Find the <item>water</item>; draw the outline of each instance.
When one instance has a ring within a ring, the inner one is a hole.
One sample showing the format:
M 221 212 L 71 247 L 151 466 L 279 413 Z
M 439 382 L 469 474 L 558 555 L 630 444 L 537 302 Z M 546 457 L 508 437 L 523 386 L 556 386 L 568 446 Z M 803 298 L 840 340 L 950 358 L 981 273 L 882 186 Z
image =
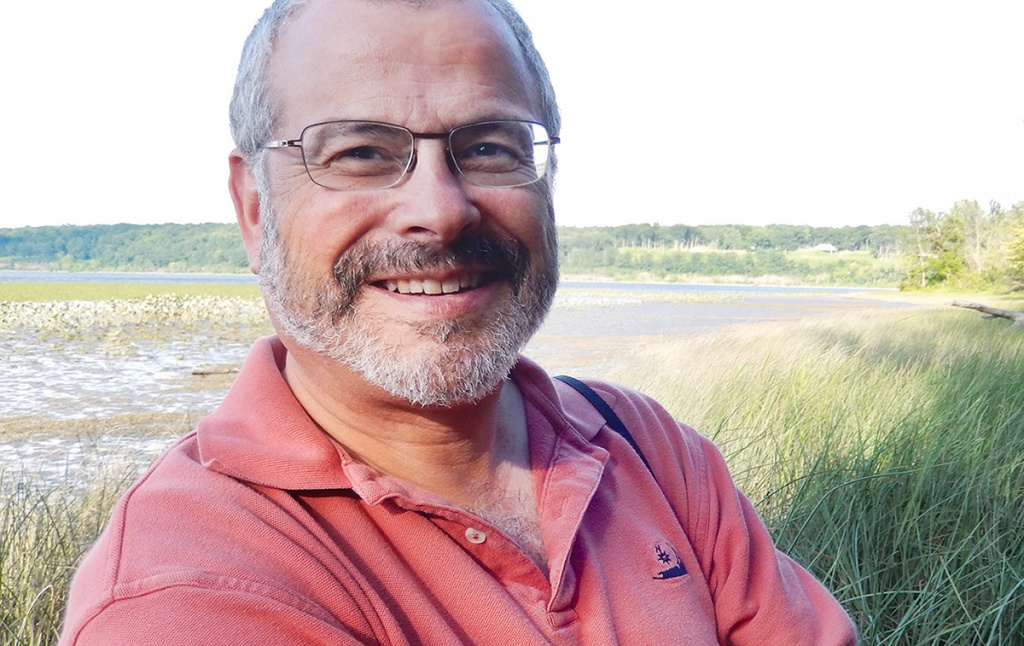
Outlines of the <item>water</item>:
M 150 272 L 77 272 L 15 270 L 0 270 L 0 282 L 25 282 L 118 283 L 207 284 L 256 284 L 256 277 L 250 273 L 230 274 L 170 273 Z M 559 287 L 571 289 L 608 290 L 624 293 L 692 293 L 696 294 L 725 293 L 765 295 L 800 294 L 830 294 L 839 295 L 870 291 L 893 291 L 889 290 L 870 290 L 866 288 L 836 287 L 732 285 L 715 284 L 635 283 L 619 283 L 562 281 Z
M 29 482 L 50 483 L 88 482 L 101 473 L 117 471 L 120 466 L 137 471 L 147 465 L 168 447 L 177 438 L 124 435 L 100 435 L 89 437 L 52 437 L 0 443 L 0 492 L 7 486 L 19 486 Z
M 221 328 L 214 324 L 189 328 L 136 326 L 65 335 L 28 329 L 0 330 L 0 472 L 36 472 L 48 477 L 87 475 L 99 463 L 148 460 L 174 440 L 169 436 L 157 438 L 145 433 L 77 437 L 67 432 L 12 441 L 4 430 L 16 427 L 89 427 L 89 420 L 109 420 L 147 413 L 179 416 L 185 425 L 210 412 L 223 398 L 231 378 L 212 379 L 192 374 L 196 371 L 234 369 L 244 360 L 253 340 L 265 331 L 226 323 Z M 610 283 L 563 283 L 555 306 L 540 333 L 530 342 L 526 353 L 554 372 L 600 376 L 617 351 L 628 352 L 631 338 L 710 333 L 724 326 L 757 321 L 766 323 L 816 315 L 863 309 L 866 301 L 850 299 L 857 289 L 731 286 L 723 285 L 649 285 Z M 0 281 L 231 283 L 253 281 L 250 275 L 134 274 L 0 271 Z
M 0 270 L 0 282 L 49 282 L 94 283 L 117 282 L 121 283 L 202 284 L 256 284 L 256 277 L 251 274 L 218 274 L 138 272 L 77 272 L 14 270 Z
M 896 290 L 857 287 L 754 285 L 660 283 L 617 283 L 561 281 L 560 288 L 595 290 L 607 290 L 624 293 L 705 294 L 725 294 L 758 296 L 805 295 L 817 294 L 842 296 L 868 292 L 888 292 Z
M 130 339 L 83 338 L 63 339 L 21 331 L 0 334 L 0 481 L 39 479 L 48 482 L 84 482 L 100 471 L 122 464 L 140 467 L 148 463 L 200 417 L 213 410 L 224 396 L 230 378 L 212 379 L 191 374 L 195 371 L 238 367 L 246 355 L 252 340 L 180 335 L 160 338 L 136 337 Z M 174 433 L 158 433 L 136 426 L 148 423 L 138 415 L 170 415 L 173 423 L 165 419 L 157 428 L 173 427 Z M 10 439 L 6 429 L 19 429 L 18 439 Z
M 173 413 L 204 412 L 215 406 L 224 393 L 195 387 L 201 378 L 193 375 L 193 371 L 237 366 L 245 358 L 252 339 L 213 339 L 183 335 L 171 339 L 138 337 L 118 340 L 88 338 L 62 339 L 22 331 L 0 335 L 0 351 L 3 355 L 0 365 L 0 426 L 3 419 L 21 416 L 74 420 L 94 419 L 138 412 Z
M 118 464 L 145 465 L 200 417 L 212 410 L 223 398 L 231 378 L 194 375 L 195 371 L 220 372 L 239 367 L 255 338 L 269 331 L 269 325 L 235 324 L 228 313 L 223 320 L 188 325 L 164 324 L 157 325 L 133 324 L 43 330 L 30 328 L 0 329 L 0 484 L 42 477 L 46 481 L 84 480 L 97 471 Z M 252 275 L 138 274 L 0 271 L 0 282 L 246 283 L 255 281 Z M 159 420 L 151 425 L 161 428 L 173 427 L 175 432 L 158 434 L 138 426 L 148 424 L 142 417 Z
M 224 389 L 203 387 L 202 379 L 193 375 L 194 370 L 233 368 L 242 362 L 254 338 L 269 330 L 240 329 L 228 320 L 219 332 L 208 326 L 179 330 L 168 324 L 154 331 L 144 327 L 103 329 L 63 336 L 29 329 L 0 330 L 0 438 L 6 419 L 28 416 L 49 420 L 85 420 L 144 412 L 203 415 L 214 407 L 224 395 Z M 846 288 L 567 282 L 562 283 L 554 308 L 538 338 L 526 349 L 543 355 L 549 345 L 566 337 L 600 337 L 604 339 L 705 333 L 729 325 L 754 321 L 772 322 L 830 312 L 855 311 L 867 302 L 849 297 L 867 290 Z M 141 282 L 196 283 L 253 281 L 252 275 L 0 271 L 0 281 Z

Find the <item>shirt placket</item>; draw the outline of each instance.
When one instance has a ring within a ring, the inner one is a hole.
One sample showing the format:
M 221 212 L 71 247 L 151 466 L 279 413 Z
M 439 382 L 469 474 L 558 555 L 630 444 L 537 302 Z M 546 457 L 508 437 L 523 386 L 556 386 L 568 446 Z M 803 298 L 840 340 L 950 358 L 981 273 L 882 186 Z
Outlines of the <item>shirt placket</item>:
M 559 573 L 551 581 L 557 581 L 554 587 L 528 555 L 496 528 L 472 515 L 446 511 L 431 518 L 435 525 L 445 532 L 485 568 L 491 571 L 505 589 L 530 616 L 549 644 L 574 645 L 580 643 L 580 633 L 577 613 L 571 604 L 576 585 L 575 574 L 568 565 L 568 553 L 559 557 Z M 549 559 L 554 553 L 548 548 Z
M 575 613 L 571 607 L 576 594 L 577 574 L 572 568 L 570 556 L 591 501 L 599 486 L 608 457 L 607 452 L 593 445 L 585 445 L 586 451 L 563 438 L 559 438 L 545 478 L 540 482 L 539 509 L 543 531 L 542 539 L 548 554 L 552 589 L 547 609 L 552 621 L 557 621 L 562 625 L 575 621 Z

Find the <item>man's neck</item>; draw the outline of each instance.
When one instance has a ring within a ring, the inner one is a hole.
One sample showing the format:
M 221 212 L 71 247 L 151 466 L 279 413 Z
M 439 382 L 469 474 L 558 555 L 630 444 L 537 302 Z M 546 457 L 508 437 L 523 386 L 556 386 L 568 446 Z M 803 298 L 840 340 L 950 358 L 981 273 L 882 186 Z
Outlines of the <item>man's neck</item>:
M 417 485 L 466 508 L 477 508 L 490 502 L 479 500 L 482 491 L 499 495 L 506 480 L 521 481 L 523 471 L 529 473 L 529 453 L 522 397 L 515 385 L 508 379 L 493 393 L 472 404 L 448 408 L 424 408 L 399 399 L 368 383 L 359 375 L 332 363 L 329 370 L 314 358 L 300 357 L 289 352 L 283 373 L 296 397 L 316 423 L 344 447 L 352 457 L 383 473 Z

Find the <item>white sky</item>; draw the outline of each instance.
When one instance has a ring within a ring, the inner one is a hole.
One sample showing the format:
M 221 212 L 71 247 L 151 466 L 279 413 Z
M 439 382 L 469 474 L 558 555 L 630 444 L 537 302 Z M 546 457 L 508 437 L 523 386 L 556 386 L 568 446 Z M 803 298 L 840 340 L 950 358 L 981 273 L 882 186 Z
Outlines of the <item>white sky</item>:
M 1007 206 L 1024 199 L 1024 0 L 591 0 L 518 0 L 548 62 L 563 109 L 557 205 L 560 224 L 578 226 L 634 223 L 851 225 L 907 222 L 907 213 L 919 206 L 945 212 L 958 199 L 996 200 Z M 234 215 L 226 189 L 228 134 L 226 108 L 242 41 L 268 0 L 60 1 L 14 2 L 4 9 L 5 35 L 0 41 L 0 72 L 5 86 L 0 104 L 4 151 L 0 158 L 0 227 L 61 224 L 192 222 L 233 222 Z

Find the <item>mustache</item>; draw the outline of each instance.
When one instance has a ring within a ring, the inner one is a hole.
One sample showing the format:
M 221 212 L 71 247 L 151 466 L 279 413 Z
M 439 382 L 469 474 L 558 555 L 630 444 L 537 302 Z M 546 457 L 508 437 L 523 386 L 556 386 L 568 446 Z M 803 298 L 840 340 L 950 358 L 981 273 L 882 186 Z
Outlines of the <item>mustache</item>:
M 522 284 L 528 269 L 528 253 L 524 244 L 516 239 L 488 232 L 479 231 L 466 234 L 446 245 L 400 241 L 391 241 L 379 243 L 364 241 L 343 253 L 334 264 L 334 275 L 348 305 L 352 303 L 359 288 L 368 283 L 373 276 L 430 271 L 452 271 L 462 269 L 482 270 L 495 273 L 497 277 L 509 280 L 515 290 Z

